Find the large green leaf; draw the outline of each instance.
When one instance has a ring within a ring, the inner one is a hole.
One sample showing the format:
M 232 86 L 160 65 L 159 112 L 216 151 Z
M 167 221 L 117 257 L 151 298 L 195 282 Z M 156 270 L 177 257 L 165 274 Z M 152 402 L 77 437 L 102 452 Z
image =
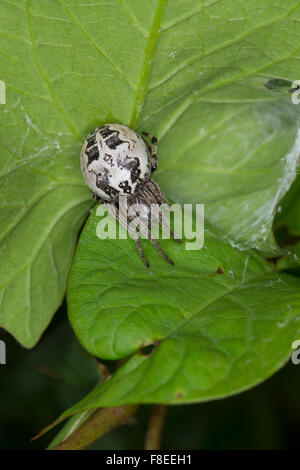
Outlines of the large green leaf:
M 76 407 L 76 411 L 101 406 L 114 406 L 127 403 L 144 402 L 183 403 L 222 397 L 244 390 L 267 378 L 285 362 L 291 353 L 291 343 L 300 335 L 300 278 L 274 272 L 272 265 L 252 251 L 240 252 L 214 234 L 211 230 L 207 230 L 203 249 L 198 251 L 188 251 L 171 240 L 160 241 L 163 247 L 175 262 L 175 266 L 168 265 L 145 239 L 142 244 L 152 267 L 146 269 L 140 259 L 132 240 L 99 240 L 96 235 L 96 227 L 99 220 L 95 210 L 89 220 L 81 237 L 69 279 L 68 296 L 69 317 L 76 334 L 83 345 L 89 352 L 101 358 L 113 360 L 131 357 L 107 383 L 94 391 Z M 147 349 L 149 345 L 153 346 L 152 352 Z
M 296 133 L 294 115 L 297 107 L 290 104 L 287 89 L 300 71 L 298 52 L 300 7 L 297 0 L 249 0 L 242 2 L 229 1 L 121 0 L 83 2 L 79 0 L 56 0 L 49 2 L 38 0 L 2 0 L 0 7 L 0 79 L 6 82 L 7 105 L 0 105 L 1 159 L 1 292 L 1 324 L 26 346 L 34 345 L 64 296 L 66 279 L 78 230 L 91 202 L 79 170 L 79 152 L 84 136 L 98 124 L 115 121 L 155 133 L 160 137 L 161 171 L 158 176 L 162 189 L 177 201 L 207 202 L 207 217 L 227 232 L 231 243 L 274 250 L 270 229 L 274 211 L 279 200 L 294 178 L 298 147 L 289 155 Z M 286 83 L 287 88 L 275 85 Z

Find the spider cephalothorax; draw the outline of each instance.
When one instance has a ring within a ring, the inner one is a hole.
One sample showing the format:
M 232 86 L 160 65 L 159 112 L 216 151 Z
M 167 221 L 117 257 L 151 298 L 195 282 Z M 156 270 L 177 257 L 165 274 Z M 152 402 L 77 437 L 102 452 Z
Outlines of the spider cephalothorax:
M 90 188 L 95 199 L 101 201 L 109 208 L 112 213 L 128 231 L 131 237 L 136 241 L 138 250 L 146 266 L 149 266 L 142 251 L 139 233 L 131 226 L 128 230 L 128 222 L 135 224 L 135 220 L 139 219 L 139 230 L 142 235 L 150 240 L 168 262 L 174 264 L 152 237 L 150 229 L 150 216 L 152 206 L 164 204 L 168 206 L 168 202 L 158 186 L 151 178 L 152 173 L 156 170 L 158 165 L 157 148 L 157 139 L 145 133 L 151 143 L 147 145 L 141 137 L 128 127 L 118 124 L 107 124 L 98 128 L 87 137 L 82 148 L 81 157 L 81 168 L 85 179 Z M 119 209 L 119 199 L 126 196 L 128 207 L 139 207 L 135 214 L 131 212 L 130 217 L 125 217 Z M 174 239 L 174 235 L 161 211 L 156 210 L 155 216 L 159 222 L 168 228 L 170 234 Z M 144 215 L 143 222 L 141 223 L 141 215 Z

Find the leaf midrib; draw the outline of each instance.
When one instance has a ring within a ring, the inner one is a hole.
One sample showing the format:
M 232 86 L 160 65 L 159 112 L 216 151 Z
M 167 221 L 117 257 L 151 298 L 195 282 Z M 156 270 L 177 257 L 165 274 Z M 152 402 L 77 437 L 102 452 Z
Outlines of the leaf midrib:
M 156 50 L 157 43 L 159 35 L 161 23 L 167 0 L 159 0 L 152 24 L 146 44 L 143 62 L 139 82 L 135 94 L 132 112 L 129 125 L 130 128 L 136 129 L 138 125 L 141 116 L 146 95 L 148 91 L 148 85 L 151 71 Z

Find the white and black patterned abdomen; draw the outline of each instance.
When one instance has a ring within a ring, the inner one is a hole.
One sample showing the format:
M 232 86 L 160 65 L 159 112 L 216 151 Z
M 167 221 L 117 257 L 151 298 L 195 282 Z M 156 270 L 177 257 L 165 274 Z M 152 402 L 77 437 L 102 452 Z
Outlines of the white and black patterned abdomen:
M 107 201 L 114 200 L 120 195 L 133 195 L 137 194 L 143 183 L 150 179 L 151 173 L 150 155 L 146 145 L 142 138 L 132 130 L 125 126 L 117 124 L 108 124 L 98 128 L 87 137 L 82 148 L 81 157 L 81 167 L 85 180 L 95 195 Z

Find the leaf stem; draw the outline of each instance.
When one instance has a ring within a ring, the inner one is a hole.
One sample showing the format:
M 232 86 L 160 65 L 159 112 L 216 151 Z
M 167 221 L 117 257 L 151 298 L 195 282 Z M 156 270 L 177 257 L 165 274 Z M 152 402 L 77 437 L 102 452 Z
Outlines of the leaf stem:
M 164 426 L 167 410 L 167 405 L 153 405 L 149 421 L 148 429 L 146 435 L 145 446 L 145 450 L 159 450 L 161 445 L 163 428 Z
M 82 450 L 87 448 L 94 442 L 103 435 L 119 426 L 120 425 L 126 423 L 135 413 L 139 405 L 133 405 L 129 405 L 118 407 L 103 408 L 95 412 L 90 419 L 83 424 L 75 433 L 70 435 L 67 439 L 57 446 L 51 450 Z

